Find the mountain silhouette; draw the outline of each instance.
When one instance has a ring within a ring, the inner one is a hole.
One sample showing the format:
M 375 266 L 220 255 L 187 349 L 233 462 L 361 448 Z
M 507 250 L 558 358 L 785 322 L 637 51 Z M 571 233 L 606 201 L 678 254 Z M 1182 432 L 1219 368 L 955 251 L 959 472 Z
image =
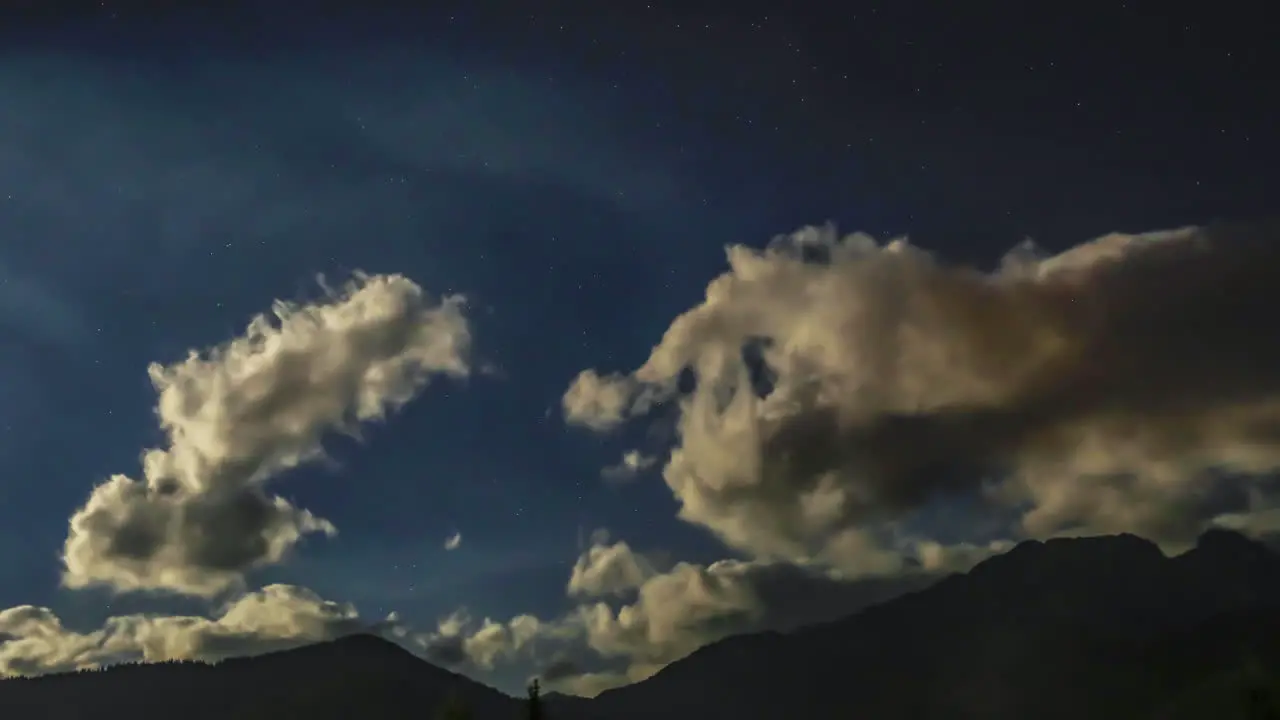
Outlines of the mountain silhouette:
M 966 574 L 949 576 L 928 588 L 870 608 L 854 616 L 781 635 L 770 633 L 734 638 L 706 647 L 639 684 L 605 692 L 594 701 L 602 718 L 641 718 L 662 712 L 666 717 L 828 717 L 985 719 L 1148 718 L 1190 684 L 1253 664 L 1275 676 L 1280 665 L 1280 555 L 1238 534 L 1214 530 L 1202 536 L 1194 549 L 1170 559 L 1149 541 L 1130 535 L 1023 542 L 1008 552 L 982 562 Z M 733 645 L 733 652 L 717 652 L 717 645 Z
M 1088 718 L 1095 720 L 1263 720 L 1280 695 L 1280 554 L 1235 532 L 1216 530 L 1205 533 L 1191 551 L 1169 558 L 1149 541 L 1130 535 L 1025 542 L 960 574 L 836 621 L 791 630 L 736 636 L 704 647 L 643 682 L 606 692 L 591 701 L 548 694 L 545 716 L 553 720 L 620 720 L 661 717 L 667 720 L 825 718 L 1000 720 Z M 120 666 L 99 671 L 0 681 L 0 718 L 246 718 L 429 718 L 451 696 L 469 707 L 475 720 L 523 717 L 522 701 L 421 660 L 394 643 L 373 635 L 354 635 L 335 641 L 212 665 L 189 663 Z
M 191 662 L 122 665 L 94 671 L 0 680 L 0 719 L 129 718 L 139 720 L 180 717 L 201 720 L 308 718 L 315 720 L 433 718 L 436 709 L 453 697 L 472 710 L 475 719 L 519 717 L 521 702 L 463 676 L 426 663 L 395 643 L 372 634 L 358 634 L 319 644 L 211 664 Z

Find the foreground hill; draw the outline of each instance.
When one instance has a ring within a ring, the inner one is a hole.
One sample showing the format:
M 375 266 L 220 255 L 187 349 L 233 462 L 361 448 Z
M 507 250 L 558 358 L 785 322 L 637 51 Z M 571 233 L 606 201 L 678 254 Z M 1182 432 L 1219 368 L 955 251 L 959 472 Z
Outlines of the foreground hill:
M 551 698 L 547 707 L 550 720 L 627 720 L 660 716 L 668 720 L 809 718 L 1040 720 L 1065 719 L 1116 720 L 1263 720 L 1280 694 L 1280 555 L 1235 533 L 1216 531 L 1203 535 L 1195 550 L 1167 559 L 1152 543 L 1129 535 L 1025 543 L 962 574 L 838 621 L 787 633 L 743 635 L 708 646 L 642 683 L 608 692 L 593 700 Z M 120 667 L 105 671 L 0 682 L 0 719 L 19 718 L 254 718 L 429 718 L 453 694 L 470 706 L 476 720 L 522 717 L 521 701 L 422 661 L 392 643 L 370 636 L 354 636 L 333 642 L 211 666 L 192 663 Z

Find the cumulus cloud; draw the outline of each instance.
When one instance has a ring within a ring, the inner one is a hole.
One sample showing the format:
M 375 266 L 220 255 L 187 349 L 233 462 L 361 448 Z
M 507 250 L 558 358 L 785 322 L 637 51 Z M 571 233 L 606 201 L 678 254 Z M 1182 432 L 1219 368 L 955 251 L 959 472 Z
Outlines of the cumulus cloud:
M 124 661 L 209 660 L 263 653 L 330 639 L 376 627 L 362 623 L 354 606 L 325 600 L 309 590 L 295 586 L 273 585 L 244 595 L 223 608 L 218 617 L 132 615 L 111 617 L 98 629 L 83 633 L 68 629 L 49 608 L 22 606 L 0 611 L 0 675 L 29 675 L 91 668 Z
M 633 551 L 625 541 L 610 542 L 606 532 L 597 531 L 576 562 L 566 593 L 581 602 L 559 618 L 546 620 L 524 613 L 504 622 L 488 618 L 477 621 L 463 608 L 440 619 L 434 631 L 408 637 L 434 663 L 462 670 L 487 671 L 507 662 L 533 662 L 546 687 L 570 694 L 587 696 L 644 679 L 706 644 L 735 634 L 765 630 L 788 631 L 804 625 L 838 618 L 931 584 L 947 572 L 966 568 L 999 548 L 972 545 L 954 546 L 907 544 L 896 557 L 905 571 L 893 576 L 846 579 L 815 566 L 805 567 L 783 562 L 725 560 L 705 566 L 683 561 L 662 569 L 654 559 Z M 599 660 L 617 667 L 597 667 Z
M 323 456 L 322 437 L 330 431 L 358 436 L 361 423 L 380 420 L 409 401 L 436 375 L 467 376 L 470 335 L 461 297 L 451 296 L 433 303 L 418 285 L 400 275 L 357 275 L 345 288 L 325 290 L 324 298 L 312 304 L 275 303 L 271 317 L 257 315 L 240 337 L 170 365 L 153 364 L 148 372 L 159 397 L 155 412 L 168 443 L 143 453 L 141 480 L 117 474 L 94 489 L 85 505 L 72 516 L 63 555 L 63 584 L 71 588 L 102 584 L 120 591 L 161 590 L 209 596 L 240 585 L 245 571 L 280 561 L 306 534 L 337 532 L 331 523 L 270 493 L 265 486 L 280 473 Z
M 600 431 L 610 430 L 624 422 L 634 401 L 633 396 L 638 386 L 632 379 L 616 374 L 602 376 L 593 370 L 584 370 L 575 379 L 563 397 L 562 404 L 566 418 L 575 423 Z
M 617 671 L 604 670 L 600 671 L 587 670 L 581 665 L 570 657 L 558 657 L 547 663 L 534 675 L 545 689 L 568 695 L 591 698 L 605 691 L 629 684 L 633 681 L 625 670 Z
M 1249 504 L 1250 476 L 1280 469 L 1280 339 L 1271 326 L 1280 291 L 1280 233 L 1273 226 L 1192 228 L 1135 235 L 1109 234 L 1052 257 L 1028 243 L 1015 248 L 991 271 L 950 265 L 901 238 L 882 244 L 863 234 L 840 237 L 832 228 L 806 228 L 763 249 L 728 247 L 729 270 L 708 285 L 705 301 L 676 318 L 644 364 L 629 374 L 584 371 L 574 381 L 563 401 L 567 421 L 599 430 L 611 429 L 662 401 L 679 408 L 678 441 L 662 473 L 686 520 L 709 528 L 727 543 L 760 558 L 857 564 L 859 551 L 880 552 L 876 536 L 930 502 L 953 495 L 976 496 L 993 507 L 1021 512 L 1018 533 L 1035 537 L 1071 532 L 1132 531 L 1165 542 L 1186 541 L 1220 516 L 1243 511 Z
M 657 573 L 652 564 L 646 557 L 634 552 L 626 542 L 620 541 L 613 544 L 594 544 L 583 553 L 575 563 L 567 589 L 569 595 L 595 597 L 610 595 L 620 595 L 640 587 Z
M 576 562 L 568 593 L 588 599 L 557 622 L 543 625 L 559 629 L 561 637 L 582 638 L 589 649 L 606 659 L 623 661 L 621 669 L 589 670 L 562 658 L 548 665 L 542 673 L 549 686 L 566 693 L 587 696 L 644 679 L 707 644 L 735 634 L 765 630 L 787 631 L 802 625 L 834 619 L 933 583 L 941 574 L 915 571 L 896 576 L 846 580 L 812 567 L 756 561 L 725 560 L 706 566 L 683 562 L 659 571 L 652 560 L 631 550 L 625 542 L 610 543 L 600 535 Z M 944 551 L 938 551 L 939 559 L 931 565 L 942 571 Z M 630 601 L 610 603 L 625 593 L 631 593 Z M 953 567 L 959 558 L 947 556 Z
M 589 697 L 611 688 L 640 681 L 707 644 L 740 633 L 767 630 L 788 631 L 803 625 L 834 619 L 933 583 L 942 574 L 922 571 L 923 561 L 913 565 L 914 571 L 895 576 L 846 580 L 818 568 L 757 561 L 725 560 L 705 566 L 681 561 L 662 570 L 653 559 L 633 551 L 626 542 L 610 542 L 604 532 L 597 532 L 575 565 L 566 593 L 581 603 L 557 619 L 543 620 L 526 613 L 503 623 L 486 617 L 478 623 L 463 609 L 441 619 L 435 631 L 413 638 L 429 660 L 458 669 L 489 670 L 504 662 L 531 661 L 541 668 L 538 675 L 549 689 Z M 961 554 L 939 548 L 930 568 L 951 569 Z
M 462 535 L 460 532 L 456 532 L 446 539 L 444 545 L 445 550 L 450 551 L 458 549 L 462 543 Z
M 632 480 L 640 473 L 654 465 L 658 461 L 655 457 L 644 454 L 637 450 L 629 450 L 624 453 L 619 463 L 605 468 L 602 472 L 602 476 L 608 483 L 620 484 Z
M 568 640 L 578 634 L 575 628 L 541 620 L 533 615 L 521 614 L 505 622 L 498 622 L 486 617 L 477 624 L 465 609 L 460 609 L 439 620 L 435 632 L 419 634 L 412 638 L 429 660 L 444 666 L 489 670 L 500 660 L 510 660 L 516 658 L 520 652 L 529 648 L 537 639 Z
M 725 560 L 706 566 L 682 562 L 646 580 L 638 589 L 635 601 L 615 608 L 604 602 L 580 605 L 575 614 L 582 624 L 588 646 L 604 657 L 625 658 L 630 665 L 626 674 L 633 682 L 711 642 L 742 632 L 765 630 L 789 630 L 801 625 L 833 619 L 930 583 L 934 578 L 922 575 L 845 581 L 791 564 Z
M 559 667 L 553 666 L 549 668 L 551 675 L 542 677 L 543 685 L 547 688 L 568 695 L 592 698 L 605 691 L 624 686 L 651 677 L 653 673 L 646 670 L 647 674 L 639 673 L 634 678 L 627 672 L 603 671 L 580 671 L 575 665 L 565 665 Z
M 921 540 L 914 544 L 914 555 L 923 571 L 934 573 L 953 573 L 966 572 L 984 560 L 1012 549 L 1016 543 L 1010 540 L 1002 539 L 979 544 L 966 542 L 949 545 L 930 540 Z

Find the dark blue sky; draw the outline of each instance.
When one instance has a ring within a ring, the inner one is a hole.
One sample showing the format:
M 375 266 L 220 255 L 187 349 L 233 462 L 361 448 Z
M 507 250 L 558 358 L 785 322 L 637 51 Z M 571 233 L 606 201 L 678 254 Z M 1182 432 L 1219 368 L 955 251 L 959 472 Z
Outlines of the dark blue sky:
M 638 548 L 698 564 L 744 555 L 682 519 L 657 466 L 621 488 L 602 481 L 599 472 L 632 446 L 660 452 L 665 439 L 639 428 L 603 438 L 565 425 L 559 403 L 572 378 L 587 367 L 626 372 L 641 364 L 675 316 L 701 301 L 708 282 L 725 269 L 724 245 L 763 246 L 775 235 L 827 221 L 882 237 L 904 233 L 949 261 L 991 268 L 1005 250 L 1029 236 L 1055 251 L 1112 231 L 1136 232 L 1274 213 L 1277 109 L 1265 76 L 1273 53 L 1244 19 L 1176 18 L 1170 6 L 1138 3 L 1059 16 L 927 9 L 923 2 L 847 10 L 705 11 L 697 6 L 562 13 L 461 9 L 321 15 L 262 1 L 208 13 L 170 13 L 110 3 L 96 13 L 14 19 L 0 51 L 0 549 L 0 606 L 46 605 L 79 631 L 126 611 L 204 613 L 208 600 L 60 588 L 60 553 L 70 515 L 113 472 L 138 476 L 141 450 L 164 445 L 146 369 L 232 339 L 275 299 L 314 301 L 317 272 L 341 282 L 354 270 L 404 274 L 430 293 L 467 295 L 476 364 L 495 371 L 435 383 L 387 422 L 370 425 L 362 442 L 328 440 L 335 467 L 303 467 L 272 484 L 273 491 L 335 523 L 339 536 L 310 538 L 286 563 L 251 573 L 250 588 L 277 581 L 304 586 L 375 619 L 392 610 L 421 630 L 464 604 L 473 617 L 556 616 L 570 607 L 563 588 L 585 538 L 598 527 Z M 529 668 L 521 666 L 488 677 L 504 685 Z M 454 552 L 441 546 L 456 531 L 464 540 Z

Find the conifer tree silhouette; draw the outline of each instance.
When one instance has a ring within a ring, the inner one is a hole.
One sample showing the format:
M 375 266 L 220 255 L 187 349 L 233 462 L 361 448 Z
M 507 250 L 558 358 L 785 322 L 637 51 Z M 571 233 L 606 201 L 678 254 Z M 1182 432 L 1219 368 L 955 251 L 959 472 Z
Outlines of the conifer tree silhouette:
M 541 702 L 541 689 L 539 680 L 535 678 L 528 686 L 527 713 L 527 720 L 544 720 Z

